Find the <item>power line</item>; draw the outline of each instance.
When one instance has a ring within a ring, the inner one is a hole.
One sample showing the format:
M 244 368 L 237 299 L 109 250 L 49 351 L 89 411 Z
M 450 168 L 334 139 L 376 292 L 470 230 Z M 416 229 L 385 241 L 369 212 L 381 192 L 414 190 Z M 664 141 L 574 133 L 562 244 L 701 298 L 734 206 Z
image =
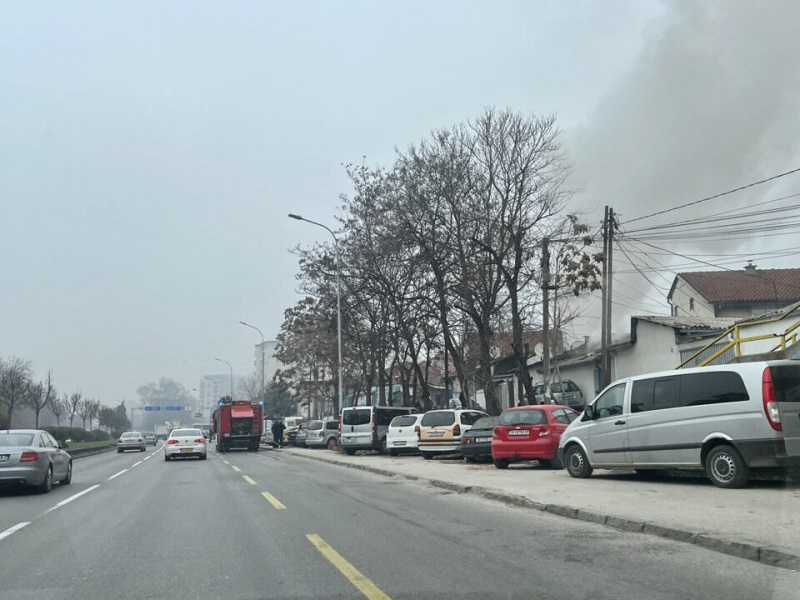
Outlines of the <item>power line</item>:
M 757 181 L 723 192 L 670 208 L 645 215 L 623 222 L 628 224 L 648 218 L 663 214 L 705 202 L 728 195 L 769 182 L 795 173 L 800 172 L 800 167 Z

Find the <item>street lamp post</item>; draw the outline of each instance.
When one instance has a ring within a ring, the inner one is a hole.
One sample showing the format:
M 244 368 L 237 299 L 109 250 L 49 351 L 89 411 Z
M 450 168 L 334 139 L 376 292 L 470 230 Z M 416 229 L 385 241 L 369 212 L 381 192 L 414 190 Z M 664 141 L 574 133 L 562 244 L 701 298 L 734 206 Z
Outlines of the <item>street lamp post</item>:
M 340 410 L 344 402 L 343 391 L 343 373 L 342 350 L 341 296 L 340 273 L 340 255 L 337 237 L 331 229 L 325 225 L 305 218 L 299 215 L 290 213 L 288 216 L 296 220 L 304 221 L 323 228 L 330 233 L 334 241 L 334 245 L 336 265 L 336 285 L 337 307 L 337 333 L 338 355 L 338 391 Z
M 243 321 L 238 322 L 242 325 L 257 331 L 261 338 L 261 399 L 264 404 L 266 404 L 265 375 L 265 351 L 266 353 L 265 340 L 263 334 L 260 329 Z
M 217 358 L 214 360 L 227 364 L 230 370 L 230 398 L 232 402 L 234 398 L 233 393 L 233 369 L 231 364 L 227 361 Z

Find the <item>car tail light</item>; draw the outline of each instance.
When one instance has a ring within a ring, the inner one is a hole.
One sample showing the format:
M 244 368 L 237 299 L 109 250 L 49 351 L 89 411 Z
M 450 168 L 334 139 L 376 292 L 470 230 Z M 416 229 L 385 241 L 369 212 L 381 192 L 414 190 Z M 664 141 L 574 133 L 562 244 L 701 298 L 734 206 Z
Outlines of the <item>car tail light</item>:
M 460 441 L 461 445 L 466 445 L 470 442 L 470 438 L 469 438 L 465 436 L 463 437 L 461 437 Z
M 453 437 L 459 437 L 461 434 L 461 430 L 460 425 L 456 424 L 453 428 L 452 433 Z
M 542 427 L 539 431 L 539 436 L 547 436 L 551 434 L 550 428 L 548 427 Z
M 420 436 L 421 438 L 421 429 L 419 425 L 415 425 L 414 430 L 415 434 L 419 440 Z
M 371 426 L 372 424 L 372 429 L 375 430 L 377 429 L 377 413 L 373 412 L 372 417 Z
M 122 442 L 122 440 L 121 439 L 116 443 L 121 444 Z
M 166 442 L 170 445 L 179 443 L 178 442 L 178 440 L 176 439 L 170 439 Z
M 21 455 L 20 462 L 34 462 L 39 460 L 39 456 L 38 452 L 34 451 L 24 451 Z
M 493 428 L 493 437 L 498 438 L 500 438 L 501 427 L 497 426 Z
M 777 431 L 782 431 L 782 426 L 780 420 L 780 415 L 775 386 L 772 377 L 771 369 L 768 366 L 764 371 L 762 377 L 762 395 L 764 412 L 771 427 Z
M 338 431 L 341 432 L 342 426 L 342 418 L 340 415 L 338 418 Z
M 199 438 L 194 440 L 195 444 L 205 444 L 205 438 Z
M 142 438 L 138 438 L 137 440 L 138 442 L 142 442 L 143 440 Z

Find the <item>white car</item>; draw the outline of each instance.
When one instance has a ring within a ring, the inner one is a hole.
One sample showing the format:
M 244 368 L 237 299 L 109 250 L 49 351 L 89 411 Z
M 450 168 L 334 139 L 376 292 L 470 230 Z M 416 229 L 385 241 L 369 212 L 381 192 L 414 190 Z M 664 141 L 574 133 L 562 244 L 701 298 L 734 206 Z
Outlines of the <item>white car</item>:
M 200 429 L 174 429 L 170 433 L 164 446 L 164 460 L 168 461 L 177 456 L 189 457 L 195 456 L 202 460 L 207 459 L 207 441 Z
M 386 437 L 386 447 L 388 452 L 391 456 L 395 456 L 402 452 L 417 452 L 418 448 L 418 437 L 416 431 L 416 426 L 418 426 L 423 414 L 413 414 L 401 415 L 393 418 L 388 427 Z

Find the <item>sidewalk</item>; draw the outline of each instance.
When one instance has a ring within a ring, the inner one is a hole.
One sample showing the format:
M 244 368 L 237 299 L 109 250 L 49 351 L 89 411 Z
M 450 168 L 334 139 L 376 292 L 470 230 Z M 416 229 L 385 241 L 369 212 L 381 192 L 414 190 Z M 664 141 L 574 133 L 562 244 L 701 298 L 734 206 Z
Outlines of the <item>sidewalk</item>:
M 619 529 L 646 533 L 695 544 L 720 552 L 789 569 L 800 570 L 800 484 L 766 481 L 753 481 L 748 488 L 736 490 L 719 489 L 702 477 L 663 477 L 649 481 L 631 473 L 597 471 L 587 480 L 574 479 L 565 472 L 542 469 L 534 463 L 513 464 L 503 472 L 489 464 L 467 464 L 459 459 L 437 459 L 426 461 L 415 455 L 392 457 L 369 454 L 349 456 L 321 449 L 288 448 L 280 450 L 296 456 L 363 470 L 386 476 L 401 476 L 458 492 L 474 494 L 506 503 L 602 524 Z

